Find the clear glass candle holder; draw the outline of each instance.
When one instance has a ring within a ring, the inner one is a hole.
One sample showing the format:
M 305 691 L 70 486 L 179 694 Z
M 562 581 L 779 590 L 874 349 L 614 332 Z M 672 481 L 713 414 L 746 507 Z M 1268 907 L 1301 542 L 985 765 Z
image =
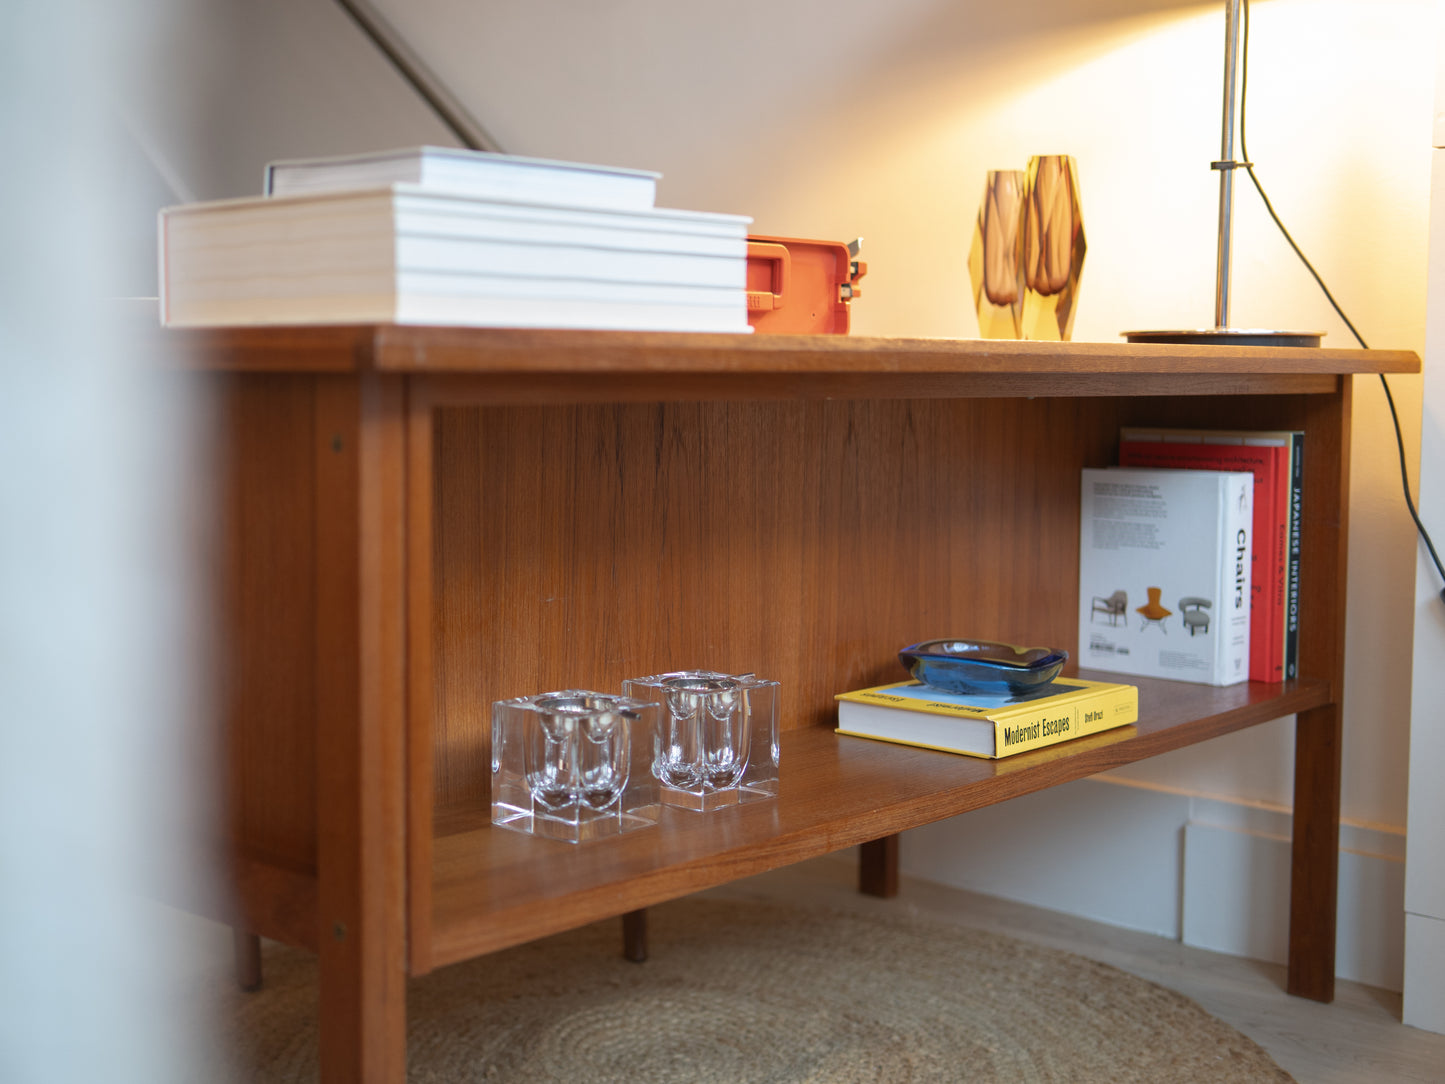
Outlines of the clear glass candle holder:
M 658 784 L 650 769 L 658 741 L 659 706 L 653 702 L 582 690 L 566 690 L 493 703 L 492 764 L 492 823 L 501 827 L 574 844 L 652 826 L 659 818 Z
M 779 747 L 779 684 L 749 675 L 734 676 L 710 671 L 687 670 L 627 680 L 623 685 L 624 695 L 659 706 L 659 742 L 651 766 L 663 804 L 700 811 L 775 797 L 778 789 Z

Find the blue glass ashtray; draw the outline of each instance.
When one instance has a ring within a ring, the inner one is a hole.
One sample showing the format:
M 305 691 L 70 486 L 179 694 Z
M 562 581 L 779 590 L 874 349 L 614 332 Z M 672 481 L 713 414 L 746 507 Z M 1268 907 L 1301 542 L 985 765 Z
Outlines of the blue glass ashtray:
M 1023 647 L 1002 643 L 961 639 L 938 639 L 912 645 L 899 651 L 899 660 L 915 679 L 933 687 L 956 693 L 1003 693 L 1022 694 L 1051 681 L 1058 675 L 1068 657 L 1066 651 L 1039 647 Z

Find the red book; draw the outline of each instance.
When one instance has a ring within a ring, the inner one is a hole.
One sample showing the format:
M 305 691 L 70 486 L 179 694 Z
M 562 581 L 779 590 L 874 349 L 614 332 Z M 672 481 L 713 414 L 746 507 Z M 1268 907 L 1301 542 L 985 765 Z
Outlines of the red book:
M 1253 549 L 1251 560 L 1250 680 L 1276 682 L 1284 680 L 1292 448 L 1281 434 L 1166 430 L 1125 429 L 1120 433 L 1119 466 L 1247 471 L 1254 475 Z

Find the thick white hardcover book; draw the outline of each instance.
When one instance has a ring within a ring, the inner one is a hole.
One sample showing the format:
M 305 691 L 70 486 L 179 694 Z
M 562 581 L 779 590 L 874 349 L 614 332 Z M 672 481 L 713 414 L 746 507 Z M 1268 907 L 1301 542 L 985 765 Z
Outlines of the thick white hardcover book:
M 1129 468 L 1084 469 L 1082 473 L 1080 558 L 1079 665 L 1084 668 L 1226 686 L 1248 680 L 1253 477 L 1247 472 Z
M 748 217 L 654 208 L 626 211 L 488 200 L 397 183 L 385 188 L 209 202 L 165 209 L 159 214 L 162 323 L 173 326 L 370 322 L 747 333 L 746 265 Z

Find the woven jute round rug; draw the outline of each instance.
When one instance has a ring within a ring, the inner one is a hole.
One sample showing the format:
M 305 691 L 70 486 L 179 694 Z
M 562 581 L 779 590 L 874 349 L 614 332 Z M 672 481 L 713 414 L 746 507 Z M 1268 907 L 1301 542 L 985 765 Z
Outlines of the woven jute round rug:
M 600 924 L 437 971 L 408 983 L 408 1080 L 425 1084 L 552 1084 L 903 1084 L 907 1082 L 1096 1082 L 1286 1082 L 1292 1079 L 1256 1044 L 1180 995 L 1109 966 L 1056 950 L 989 933 L 899 916 L 877 917 L 756 903 L 690 899 L 650 910 L 650 960 L 640 965 L 621 959 L 619 923 Z M 269 946 L 261 992 L 221 991 L 230 1037 L 224 1055 L 236 1080 L 289 1083 L 316 1079 L 316 965 L 310 954 Z

